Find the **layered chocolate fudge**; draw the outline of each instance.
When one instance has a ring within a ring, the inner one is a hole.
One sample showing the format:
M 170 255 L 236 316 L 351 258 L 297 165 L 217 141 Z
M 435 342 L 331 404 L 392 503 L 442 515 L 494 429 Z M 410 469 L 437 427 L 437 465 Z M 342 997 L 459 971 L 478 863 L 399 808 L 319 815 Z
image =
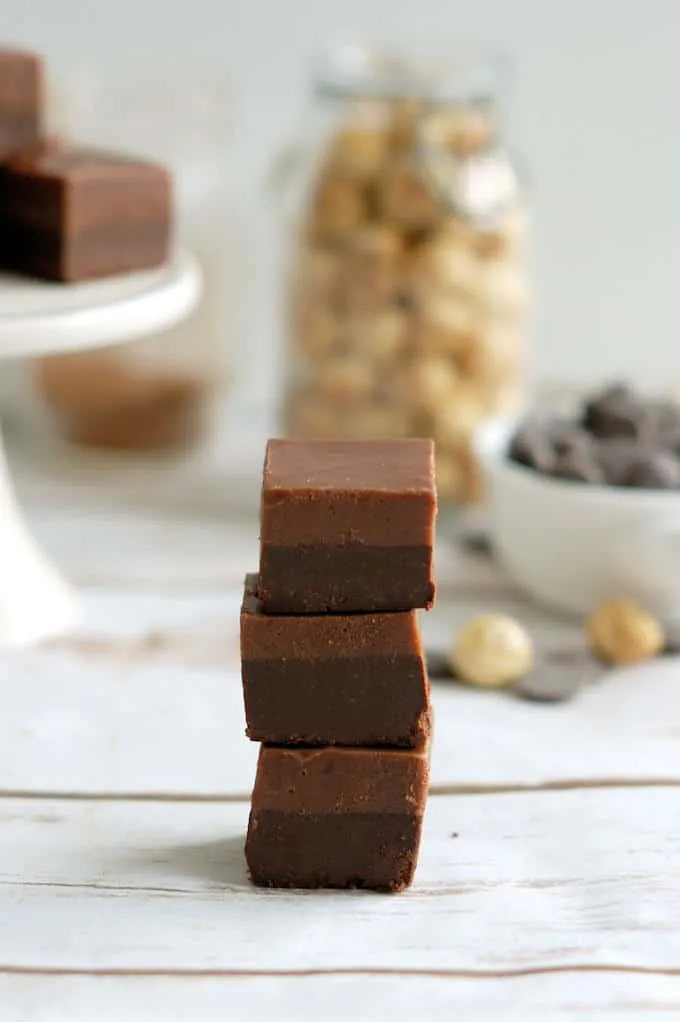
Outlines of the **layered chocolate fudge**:
M 416 611 L 351 615 L 264 615 L 257 593 L 257 575 L 249 575 L 246 579 L 241 615 L 242 676 L 248 738 L 261 742 L 316 745 L 423 746 L 430 733 L 428 685 Z
M 396 611 L 431 606 L 435 591 L 432 569 L 434 522 L 436 507 L 432 440 L 406 439 L 352 441 L 334 440 L 310 441 L 275 439 L 268 442 L 265 460 L 262 497 L 260 566 L 258 595 L 265 613 L 305 613 Z
M 260 751 L 246 843 L 246 858 L 252 880 L 256 885 L 297 888 L 365 888 L 384 891 L 400 891 L 410 884 L 416 866 L 428 780 L 428 748 L 405 750 L 331 747 L 301 750 L 263 745 Z
M 42 114 L 42 63 L 39 57 L 32 53 L 0 45 L 0 161 L 25 146 L 34 144 L 40 138 Z
M 171 181 L 168 172 L 156 164 L 95 150 L 47 144 L 30 148 L 10 158 L 0 170 L 0 253 L 4 267 L 13 271 L 59 281 L 80 281 L 159 266 L 168 258 L 171 225 Z

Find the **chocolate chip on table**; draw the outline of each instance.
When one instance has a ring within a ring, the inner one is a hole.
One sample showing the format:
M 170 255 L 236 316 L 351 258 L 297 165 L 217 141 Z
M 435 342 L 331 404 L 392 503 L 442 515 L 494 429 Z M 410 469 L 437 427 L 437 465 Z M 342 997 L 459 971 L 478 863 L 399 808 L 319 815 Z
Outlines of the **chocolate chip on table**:
M 584 687 L 602 674 L 603 668 L 592 656 L 582 651 L 560 651 L 541 655 L 529 672 L 512 687 L 512 691 L 522 698 L 533 701 L 551 703 L 567 701 L 572 698 Z
M 444 652 L 436 650 L 427 650 L 425 654 L 426 665 L 428 676 L 430 680 L 450 680 L 456 678 L 449 661 L 448 655 Z
M 674 453 L 667 451 L 658 451 L 639 456 L 632 463 L 625 477 L 625 485 L 632 487 L 651 489 L 674 489 L 680 487 L 680 458 Z
M 491 538 L 487 533 L 480 532 L 463 535 L 459 541 L 465 552 L 484 557 L 491 557 L 493 554 L 493 544 Z

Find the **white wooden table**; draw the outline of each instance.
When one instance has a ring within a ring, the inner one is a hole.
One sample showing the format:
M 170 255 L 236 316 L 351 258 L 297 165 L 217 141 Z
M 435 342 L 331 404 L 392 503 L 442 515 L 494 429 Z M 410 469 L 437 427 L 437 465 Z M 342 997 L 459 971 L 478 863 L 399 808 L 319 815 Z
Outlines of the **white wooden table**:
M 613 672 L 569 704 L 548 707 L 435 682 L 436 738 L 423 849 L 414 888 L 405 894 L 265 892 L 250 887 L 241 855 L 257 748 L 244 739 L 238 658 L 238 611 L 242 576 L 257 563 L 257 530 L 253 487 L 206 468 L 146 467 L 81 459 L 67 465 L 59 460 L 17 467 L 20 493 L 38 537 L 82 592 L 84 617 L 77 633 L 33 649 L 0 655 L 0 1019 L 9 1020 L 388 1019 L 602 1019 L 680 1017 L 680 662 L 667 658 L 648 667 Z M 578 647 L 579 629 L 529 608 L 490 562 L 443 545 L 438 553 L 439 605 L 423 622 L 427 647 L 445 646 L 456 622 L 478 609 L 503 608 L 527 621 L 541 647 Z

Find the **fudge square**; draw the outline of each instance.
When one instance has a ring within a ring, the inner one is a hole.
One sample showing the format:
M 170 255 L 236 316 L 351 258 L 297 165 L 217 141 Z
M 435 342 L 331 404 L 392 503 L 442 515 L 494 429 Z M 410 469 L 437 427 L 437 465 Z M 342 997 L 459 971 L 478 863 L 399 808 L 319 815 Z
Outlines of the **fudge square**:
M 9 154 L 28 145 L 34 144 L 40 138 L 42 115 L 42 64 L 38 55 L 0 45 L 0 160 Z
M 0 201 L 2 236 L 1 256 L 5 269 L 60 281 L 80 281 L 162 265 L 168 256 L 171 222 L 171 180 L 166 170 L 154 164 L 96 150 L 46 144 L 34 147 L 12 157 L 0 170 Z
M 290 616 L 263 614 L 257 595 L 257 575 L 247 575 L 240 621 L 243 689 L 248 738 L 266 743 L 321 745 L 423 746 L 430 733 L 429 691 L 416 611 L 381 613 Z
M 260 750 L 246 843 L 246 858 L 252 881 L 259 886 L 305 888 L 364 888 L 396 892 L 409 886 L 416 868 L 428 780 L 428 746 L 415 750 L 326 747 L 318 749 L 298 749 L 263 745 Z
M 436 502 L 433 443 L 425 439 L 357 440 L 309 440 L 275 439 L 268 441 L 264 467 L 261 516 L 261 546 L 258 594 L 265 613 L 303 613 L 394 611 L 431 606 L 434 598 L 432 563 Z

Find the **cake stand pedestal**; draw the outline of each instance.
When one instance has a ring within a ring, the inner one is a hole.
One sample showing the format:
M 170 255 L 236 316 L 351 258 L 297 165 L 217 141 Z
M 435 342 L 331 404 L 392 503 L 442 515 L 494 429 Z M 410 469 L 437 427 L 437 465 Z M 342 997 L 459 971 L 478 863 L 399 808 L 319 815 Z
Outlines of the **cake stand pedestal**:
M 193 310 L 201 295 L 201 273 L 193 256 L 180 252 L 163 268 L 77 285 L 53 284 L 0 274 L 0 360 L 79 351 L 132 340 L 173 326 Z M 75 594 L 36 545 L 17 504 L 0 434 L 0 647 L 22 645 L 59 633 L 71 627 L 77 618 Z

